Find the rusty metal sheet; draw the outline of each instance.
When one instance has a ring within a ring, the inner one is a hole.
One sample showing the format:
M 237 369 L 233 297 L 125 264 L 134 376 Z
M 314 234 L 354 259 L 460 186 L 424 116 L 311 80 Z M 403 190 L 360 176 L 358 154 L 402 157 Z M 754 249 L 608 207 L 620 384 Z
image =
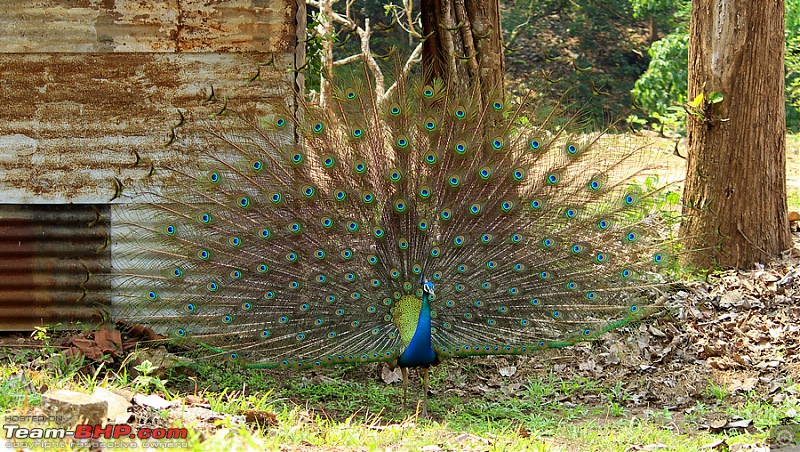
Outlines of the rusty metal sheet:
M 146 158 L 180 164 L 182 159 L 193 159 L 192 148 L 180 150 L 165 145 L 190 134 L 213 114 L 225 108 L 229 111 L 256 112 L 292 97 L 293 72 L 285 70 L 294 65 L 294 55 L 255 53 L 176 53 L 22 54 L 0 54 L 0 98 L 4 107 L 0 111 L 0 188 L 3 196 L 0 202 L 29 203 L 85 203 L 128 202 L 132 199 L 119 197 L 119 189 L 142 176 L 150 168 L 136 164 Z
M 60 326 L 65 328 L 90 327 L 103 322 L 100 307 L 108 302 L 103 279 L 95 276 L 108 272 L 110 265 L 110 207 L 106 205 L 12 205 L 0 205 L 0 330 L 13 331 L 26 330 L 38 325 Z
M 293 52 L 295 43 L 294 0 L 47 0 L 43 1 L 23 0 L 3 0 L 0 6 L 0 53 L 61 52 Z

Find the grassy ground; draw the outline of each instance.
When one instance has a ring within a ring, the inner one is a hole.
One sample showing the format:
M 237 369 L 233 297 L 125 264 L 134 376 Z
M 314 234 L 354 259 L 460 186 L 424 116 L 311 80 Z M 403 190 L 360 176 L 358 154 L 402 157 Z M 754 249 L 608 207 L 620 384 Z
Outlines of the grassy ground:
M 168 400 L 181 401 L 186 406 L 151 411 L 151 417 L 138 412 L 137 417 L 163 427 L 188 426 L 190 433 L 184 448 L 191 450 L 494 450 L 588 451 L 593 450 L 654 450 L 665 444 L 670 450 L 689 451 L 722 441 L 733 448 L 766 443 L 770 432 L 790 411 L 800 409 L 796 396 L 800 385 L 790 381 L 779 403 L 752 390 L 733 397 L 734 391 L 707 379 L 688 408 L 669 407 L 657 399 L 651 404 L 637 400 L 638 387 L 649 384 L 646 377 L 633 385 L 560 373 L 558 362 L 575 357 L 556 353 L 496 361 L 490 358 L 452 360 L 431 370 L 430 418 L 421 418 L 414 407 L 420 396 L 419 380 L 412 378 L 408 410 L 402 408 L 402 386 L 398 383 L 387 385 L 381 378 L 381 366 L 341 367 L 302 373 L 246 369 L 215 365 L 169 365 L 167 371 L 146 364 L 161 358 L 147 353 L 136 358 L 145 365 L 100 365 L 86 361 L 69 362 L 62 359 L 58 349 L 39 339 L 18 338 L 27 348 L 4 348 L 0 376 L 0 411 L 6 416 L 39 414 L 42 390 L 63 388 L 91 394 L 95 386 L 127 390 L 141 394 L 157 393 Z M 224 415 L 212 420 L 179 416 L 190 405 L 186 395 L 199 396 L 194 402 Z M 711 418 L 753 420 L 749 428 L 709 430 Z M 79 450 L 86 447 L 66 442 L 63 447 Z

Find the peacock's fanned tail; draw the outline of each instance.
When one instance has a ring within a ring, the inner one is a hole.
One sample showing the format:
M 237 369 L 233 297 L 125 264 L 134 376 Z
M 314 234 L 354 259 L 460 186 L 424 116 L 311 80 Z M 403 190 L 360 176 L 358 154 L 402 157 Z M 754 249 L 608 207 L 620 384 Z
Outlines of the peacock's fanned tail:
M 305 368 L 345 362 L 389 361 L 397 359 L 414 330 L 419 313 L 420 275 L 437 285 L 432 303 L 432 342 L 437 355 L 520 354 L 590 339 L 637 318 L 657 302 L 664 281 L 657 272 L 669 259 L 669 250 L 657 232 L 659 189 L 644 181 L 648 160 L 632 146 L 594 135 L 573 135 L 568 132 L 575 117 L 546 116 L 539 120 L 525 107 L 510 107 L 502 97 L 483 104 L 468 95 L 450 94 L 439 81 L 429 85 L 406 83 L 387 101 L 379 105 L 367 83 L 337 90 L 333 106 L 325 112 L 307 105 L 297 115 L 276 105 L 274 114 L 249 120 L 244 128 L 210 127 L 198 168 L 165 168 L 178 183 L 152 191 L 158 202 L 127 209 L 124 233 L 114 236 L 116 261 L 115 316 L 198 346 L 208 358 L 222 356 L 256 365 Z

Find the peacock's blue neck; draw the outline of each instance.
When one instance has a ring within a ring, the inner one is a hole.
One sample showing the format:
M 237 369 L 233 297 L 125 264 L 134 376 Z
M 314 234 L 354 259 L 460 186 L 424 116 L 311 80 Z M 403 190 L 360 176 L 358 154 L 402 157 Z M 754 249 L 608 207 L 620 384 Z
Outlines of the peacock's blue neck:
M 436 361 L 436 355 L 431 345 L 431 311 L 428 293 L 423 293 L 422 304 L 417 327 L 411 341 L 398 360 L 399 367 L 426 367 L 432 364 Z

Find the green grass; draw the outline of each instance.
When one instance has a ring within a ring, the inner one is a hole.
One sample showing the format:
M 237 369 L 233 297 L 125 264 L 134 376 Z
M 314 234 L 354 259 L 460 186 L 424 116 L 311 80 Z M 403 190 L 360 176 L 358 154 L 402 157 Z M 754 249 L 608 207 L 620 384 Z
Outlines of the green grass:
M 226 366 L 197 366 L 196 375 L 187 376 L 184 368 L 156 377 L 154 368 L 139 363 L 136 379 L 123 370 L 112 371 L 102 366 L 89 373 L 75 371 L 75 365 L 55 363 L 32 371 L 30 363 L 5 361 L 0 366 L 0 410 L 7 414 L 28 413 L 41 402 L 40 388 L 64 388 L 90 393 L 94 386 L 123 387 L 145 393 L 154 392 L 177 399 L 198 392 L 217 412 L 236 416 L 248 410 L 273 413 L 276 422 L 265 425 L 241 425 L 229 420 L 218 421 L 215 429 L 201 431 L 190 424 L 189 450 L 269 450 L 276 449 L 325 450 L 419 450 L 427 446 L 446 450 L 561 451 L 623 450 L 663 443 L 678 451 L 696 450 L 725 436 L 728 443 L 764 443 L 770 431 L 791 409 L 800 409 L 797 399 L 790 392 L 777 406 L 753 392 L 732 398 L 726 389 L 709 381 L 691 410 L 674 410 L 658 406 L 643 408 L 632 403 L 632 390 L 622 382 L 610 386 L 584 378 L 556 375 L 502 377 L 488 374 L 486 362 L 466 359 L 431 369 L 430 420 L 418 417 L 414 408 L 421 395 L 418 375 L 412 372 L 408 410 L 402 410 L 402 385 L 382 383 L 378 367 L 340 367 L 317 372 L 284 372 L 252 370 Z M 710 433 L 699 429 L 710 410 L 755 421 L 751 432 Z

